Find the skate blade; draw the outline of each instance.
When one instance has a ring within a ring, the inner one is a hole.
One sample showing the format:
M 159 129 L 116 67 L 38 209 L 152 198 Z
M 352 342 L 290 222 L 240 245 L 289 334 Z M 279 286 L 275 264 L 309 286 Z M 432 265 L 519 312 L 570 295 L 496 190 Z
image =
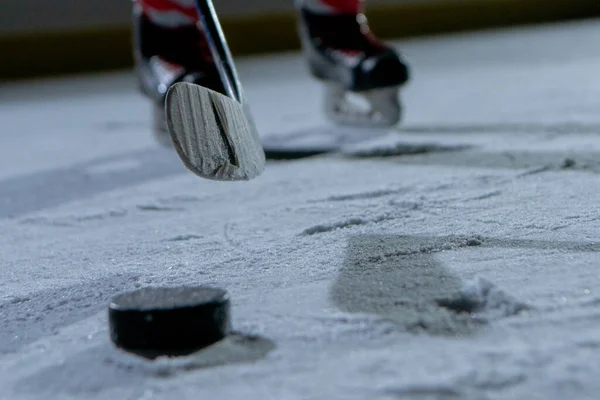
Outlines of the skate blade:
M 185 166 L 194 173 L 203 178 L 221 181 L 236 181 L 253 179 L 261 174 L 265 167 L 265 156 L 254 125 L 250 119 L 243 105 L 229 97 L 195 84 L 181 81 L 171 86 L 167 94 L 165 108 L 168 129 L 176 151 Z
M 369 91 L 353 93 L 347 91 L 339 85 L 332 84 L 326 87 L 325 98 L 325 113 L 331 121 L 340 125 L 367 128 L 388 128 L 397 124 L 401 120 L 402 108 L 399 99 L 399 87 L 393 87 L 377 89 Z

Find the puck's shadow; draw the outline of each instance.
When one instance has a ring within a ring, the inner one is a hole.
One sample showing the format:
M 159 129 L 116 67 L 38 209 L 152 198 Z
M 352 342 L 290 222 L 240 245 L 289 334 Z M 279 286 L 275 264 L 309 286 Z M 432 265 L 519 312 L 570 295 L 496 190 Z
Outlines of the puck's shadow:
M 173 349 L 134 349 L 120 350 L 125 354 L 129 353 L 147 360 L 153 361 L 158 359 L 178 361 L 178 365 L 186 367 L 183 369 L 194 369 L 211 367 L 234 363 L 255 361 L 263 357 L 269 352 L 275 348 L 275 344 L 270 340 L 257 336 L 247 335 L 237 332 L 233 332 L 221 340 L 210 345 L 193 348 Z
M 118 366 L 127 369 L 140 369 L 153 376 L 167 377 L 179 372 L 217 367 L 226 365 L 255 362 L 263 358 L 276 347 L 274 341 L 258 336 L 245 334 L 237 332 L 233 332 L 218 342 L 200 349 L 185 351 L 174 351 L 172 355 L 165 354 L 165 351 L 158 354 L 154 352 L 148 352 L 128 354 L 124 351 L 119 351 L 120 354 L 111 353 L 110 359 Z
M 96 395 L 105 390 L 111 390 L 118 387 L 144 386 L 145 381 L 160 378 L 166 378 L 185 372 L 234 364 L 251 363 L 261 360 L 276 347 L 273 341 L 266 338 L 238 333 L 233 333 L 222 340 L 212 345 L 182 357 L 160 357 L 153 360 L 117 349 L 108 341 L 68 358 L 64 362 L 47 367 L 23 379 L 16 384 L 15 389 L 24 393 L 44 394 L 43 398 L 56 398 L 60 395 Z
M 167 357 L 172 358 L 189 356 L 204 349 L 204 347 L 199 347 L 197 348 L 169 349 L 124 349 L 122 350 L 135 355 L 150 360 L 154 360 L 161 357 Z

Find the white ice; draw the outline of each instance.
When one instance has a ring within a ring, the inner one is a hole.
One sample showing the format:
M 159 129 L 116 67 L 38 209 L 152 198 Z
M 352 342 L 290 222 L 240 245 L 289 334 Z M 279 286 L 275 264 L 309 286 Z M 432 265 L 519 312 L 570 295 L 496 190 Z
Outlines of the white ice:
M 188 172 L 170 150 L 158 148 L 150 136 L 149 106 L 137 92 L 130 72 L 2 85 L 0 117 L 0 399 L 474 399 L 596 399 L 600 390 L 600 211 L 598 204 L 600 189 L 600 26 L 597 20 L 537 27 L 419 39 L 397 43 L 414 70 L 413 81 L 402 95 L 407 108 L 404 126 L 380 141 L 351 154 L 269 163 L 263 176 L 250 182 L 224 183 L 202 180 Z M 188 358 L 150 362 L 113 349 L 108 336 L 106 309 L 110 296 L 139 286 L 188 284 L 221 286 L 232 293 L 234 337 Z M 320 86 L 306 75 L 298 53 L 237 61 L 260 132 L 283 134 L 322 129 L 326 122 L 320 113 Z

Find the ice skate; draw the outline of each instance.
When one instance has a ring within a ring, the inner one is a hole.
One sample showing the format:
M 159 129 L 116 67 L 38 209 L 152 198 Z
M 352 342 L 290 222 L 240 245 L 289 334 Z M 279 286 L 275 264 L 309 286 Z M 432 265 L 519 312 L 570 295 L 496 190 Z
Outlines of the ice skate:
M 300 6 L 298 12 L 299 32 L 304 52 L 311 74 L 325 84 L 324 110 L 329 119 L 338 124 L 362 127 L 386 127 L 394 125 L 401 120 L 400 87 L 408 81 L 408 68 L 394 49 L 381 43 L 371 34 L 364 14 L 351 12 L 333 13 L 322 13 Z
M 178 82 L 187 82 L 194 83 L 224 94 L 224 88 L 203 34 L 197 27 L 193 16 L 189 16 L 189 22 L 185 20 L 181 21 L 165 19 L 164 24 L 158 24 L 152 21 L 144 12 L 140 2 L 135 2 L 133 8 L 134 28 L 134 52 L 137 76 L 142 91 L 152 102 L 153 133 L 159 144 L 171 147 L 172 143 L 167 126 L 165 115 L 165 97 L 168 90 L 172 85 Z

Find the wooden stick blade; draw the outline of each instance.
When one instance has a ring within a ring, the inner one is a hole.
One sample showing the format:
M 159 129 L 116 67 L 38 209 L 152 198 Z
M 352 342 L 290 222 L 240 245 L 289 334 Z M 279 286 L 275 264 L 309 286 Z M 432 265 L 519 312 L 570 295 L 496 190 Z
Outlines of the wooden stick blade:
M 265 155 L 255 128 L 242 104 L 233 99 L 193 83 L 181 82 L 171 86 L 167 94 L 165 109 L 168 128 L 177 153 L 186 167 L 198 176 L 211 180 L 230 181 L 250 180 L 260 175 L 265 169 Z

